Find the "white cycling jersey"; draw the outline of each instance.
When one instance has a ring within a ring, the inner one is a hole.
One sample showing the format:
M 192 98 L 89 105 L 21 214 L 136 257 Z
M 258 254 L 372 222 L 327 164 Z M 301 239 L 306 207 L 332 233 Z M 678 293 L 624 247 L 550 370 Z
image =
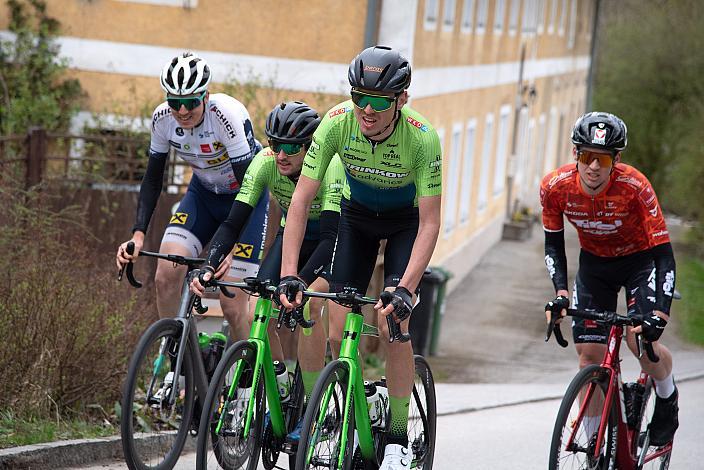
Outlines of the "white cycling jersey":
M 152 118 L 150 153 L 167 155 L 170 148 L 191 166 L 194 174 L 205 189 L 218 194 L 232 194 L 238 191 L 241 183 L 234 174 L 233 165 L 247 163 L 253 158 L 255 143 L 249 113 L 242 103 L 226 94 L 210 94 L 201 124 L 192 129 L 182 129 L 173 116 L 167 102 L 162 103 L 155 109 Z

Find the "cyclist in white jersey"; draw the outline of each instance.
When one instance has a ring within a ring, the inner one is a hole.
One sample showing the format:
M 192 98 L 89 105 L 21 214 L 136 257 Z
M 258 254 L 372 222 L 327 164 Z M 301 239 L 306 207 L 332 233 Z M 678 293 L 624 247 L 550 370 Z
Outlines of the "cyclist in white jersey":
M 131 241 L 135 244 L 134 254 L 129 255 L 125 252 L 127 241 L 118 248 L 116 263 L 120 266 L 137 257 L 144 241 L 144 237 L 163 185 L 163 177 L 170 149 L 189 164 L 193 172 L 188 189 L 165 231 L 160 248 L 161 252 L 197 257 L 229 212 L 247 168 L 255 153 L 259 150 L 248 113 L 243 104 L 226 94 L 209 94 L 207 89 L 211 79 L 210 70 L 205 60 L 187 52 L 170 60 L 161 73 L 161 85 L 166 93 L 166 101 L 156 108 L 152 116 L 150 151 L 148 166 L 141 186 L 135 224 Z M 266 217 L 268 198 L 266 193 L 259 201 L 235 248 L 234 261 L 228 256 L 219 267 L 216 275 L 236 279 L 257 274 L 266 228 Z M 179 287 L 187 268 L 160 260 L 156 272 L 157 307 L 160 317 L 174 316 L 180 299 Z M 231 299 L 221 296 L 220 300 L 224 314 L 236 331 L 237 337 L 245 337 L 248 331 L 248 323 L 246 317 L 248 296 L 243 294 Z

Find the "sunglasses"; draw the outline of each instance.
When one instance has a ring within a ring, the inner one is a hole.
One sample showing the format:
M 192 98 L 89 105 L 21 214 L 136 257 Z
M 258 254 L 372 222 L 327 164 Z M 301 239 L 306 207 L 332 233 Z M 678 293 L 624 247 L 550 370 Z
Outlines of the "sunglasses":
M 194 109 L 199 106 L 205 97 L 206 91 L 198 97 L 183 98 L 169 97 L 167 94 L 167 100 L 169 107 L 177 111 L 183 106 L 189 111 Z
M 355 106 L 363 110 L 369 105 L 374 111 L 379 112 L 385 111 L 391 108 L 396 101 L 396 97 L 394 97 L 367 94 L 352 90 L 351 93 L 352 100 Z
M 277 154 L 281 151 L 288 155 L 296 155 L 301 151 L 303 147 L 303 143 L 285 143 L 272 140 L 269 140 L 269 144 L 271 149 Z
M 577 150 L 577 158 L 579 162 L 585 165 L 589 166 L 596 159 L 598 159 L 600 167 L 604 168 L 608 168 L 612 167 L 614 157 L 610 154 L 601 153 L 585 150 Z

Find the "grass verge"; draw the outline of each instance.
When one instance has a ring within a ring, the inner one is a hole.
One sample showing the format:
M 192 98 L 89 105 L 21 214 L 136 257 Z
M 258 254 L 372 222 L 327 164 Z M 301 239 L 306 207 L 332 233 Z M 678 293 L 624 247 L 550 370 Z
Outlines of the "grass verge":
M 680 330 L 682 335 L 688 341 L 700 345 L 704 345 L 704 260 L 694 257 L 686 257 L 688 258 L 678 260 L 677 269 L 677 289 L 682 293 L 682 300 L 678 301 L 675 306 L 675 313 L 680 319 L 681 326 Z
M 39 418 L 24 419 L 16 416 L 10 411 L 2 411 L 0 415 L 0 448 L 4 448 L 71 439 L 79 439 L 103 437 L 115 435 L 119 432 L 118 428 L 105 420 L 101 421 L 88 421 L 80 419 L 67 420 L 69 419 L 50 420 Z

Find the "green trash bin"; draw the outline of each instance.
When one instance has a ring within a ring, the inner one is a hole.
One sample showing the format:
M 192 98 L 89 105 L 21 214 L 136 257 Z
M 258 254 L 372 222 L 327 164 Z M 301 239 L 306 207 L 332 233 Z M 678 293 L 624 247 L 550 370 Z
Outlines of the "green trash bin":
M 414 309 L 410 319 L 409 330 L 412 341 L 414 353 L 426 356 L 434 354 L 440 329 L 440 316 L 444 307 L 445 287 L 450 275 L 446 270 L 436 267 L 427 268 L 420 282 L 420 301 Z

